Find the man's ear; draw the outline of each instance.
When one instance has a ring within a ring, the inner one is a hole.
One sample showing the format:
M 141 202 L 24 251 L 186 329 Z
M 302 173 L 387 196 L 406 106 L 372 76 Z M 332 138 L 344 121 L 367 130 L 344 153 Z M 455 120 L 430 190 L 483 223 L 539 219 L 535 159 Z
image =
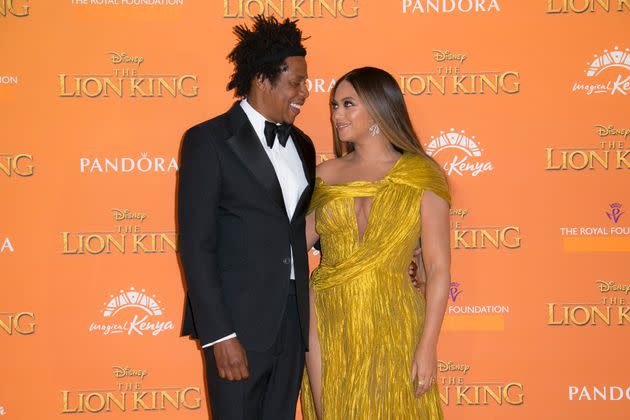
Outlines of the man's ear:
M 263 76 L 262 74 L 258 74 L 254 79 L 254 83 L 258 89 L 262 91 L 268 91 L 271 85 L 268 79 Z

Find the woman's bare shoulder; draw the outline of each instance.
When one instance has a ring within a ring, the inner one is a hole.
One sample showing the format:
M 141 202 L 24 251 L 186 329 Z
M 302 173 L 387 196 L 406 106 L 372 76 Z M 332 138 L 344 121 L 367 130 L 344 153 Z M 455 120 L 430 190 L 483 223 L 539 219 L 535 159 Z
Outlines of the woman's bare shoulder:
M 317 166 L 316 171 L 316 176 L 323 180 L 325 183 L 329 183 L 335 180 L 339 172 L 347 163 L 346 155 L 339 158 L 331 159 L 324 161 Z

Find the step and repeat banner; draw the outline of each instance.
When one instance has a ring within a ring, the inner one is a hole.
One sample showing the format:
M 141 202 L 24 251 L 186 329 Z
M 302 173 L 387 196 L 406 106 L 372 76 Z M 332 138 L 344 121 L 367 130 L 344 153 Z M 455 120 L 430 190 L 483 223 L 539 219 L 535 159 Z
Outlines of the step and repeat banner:
M 0 0 L 0 193 L 0 419 L 133 418 L 203 419 L 208 417 L 201 355 L 194 341 L 179 337 L 184 289 L 176 254 L 175 189 L 181 136 L 188 127 L 226 111 L 235 99 L 225 89 L 232 68 L 225 58 L 235 41 L 230 29 L 259 13 L 298 19 L 307 39 L 310 96 L 297 124 L 313 138 L 321 161 L 333 158 L 329 94 L 337 78 L 352 68 L 370 65 L 389 70 L 399 82 L 426 151 L 442 164 L 452 187 L 452 285 L 439 348 L 439 385 L 447 419 L 626 419 L 630 410 L 630 368 L 626 360 L 630 325 L 628 258 L 630 250 L 630 65 L 630 1 L 619 0 Z M 312 251 L 313 268 L 319 257 Z

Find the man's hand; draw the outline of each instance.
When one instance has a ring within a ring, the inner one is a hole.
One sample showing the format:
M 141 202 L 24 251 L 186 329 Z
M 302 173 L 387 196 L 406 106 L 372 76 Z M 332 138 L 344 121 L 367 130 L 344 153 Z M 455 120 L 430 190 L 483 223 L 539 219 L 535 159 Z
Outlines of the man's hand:
M 411 281 L 413 285 L 420 293 L 425 294 L 426 282 L 426 276 L 422 262 L 421 248 L 415 248 L 413 255 L 412 260 L 409 267 L 409 274 Z M 420 263 L 420 268 L 416 262 L 416 259 L 418 259 Z
M 218 372 L 220 378 L 232 381 L 248 379 L 249 375 L 247 356 L 244 349 L 237 338 L 232 338 L 218 343 L 212 346 Z

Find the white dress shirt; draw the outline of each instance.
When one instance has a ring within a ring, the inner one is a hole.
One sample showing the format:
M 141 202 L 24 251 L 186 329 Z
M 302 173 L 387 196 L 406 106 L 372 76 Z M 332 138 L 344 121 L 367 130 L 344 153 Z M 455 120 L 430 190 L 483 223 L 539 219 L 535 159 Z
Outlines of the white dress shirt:
M 250 121 L 259 140 L 268 157 L 272 164 L 281 187 L 283 197 L 287 213 L 288 220 L 291 220 L 300 197 L 308 185 L 301 161 L 295 145 L 290 135 L 284 148 L 276 138 L 271 149 L 268 147 L 264 133 L 266 119 L 248 103 L 244 98 L 240 103 L 240 105 Z M 208 347 L 225 340 L 236 337 L 236 333 L 233 333 L 211 343 L 203 345 L 202 348 Z M 290 279 L 295 280 L 294 266 L 292 247 L 290 247 L 291 265 Z

